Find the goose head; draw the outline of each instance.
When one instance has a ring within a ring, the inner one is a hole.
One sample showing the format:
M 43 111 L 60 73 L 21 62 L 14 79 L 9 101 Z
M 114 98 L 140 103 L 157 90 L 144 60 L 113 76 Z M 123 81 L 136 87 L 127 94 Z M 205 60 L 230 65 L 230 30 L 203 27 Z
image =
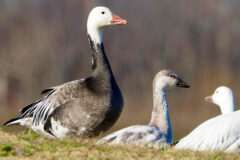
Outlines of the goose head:
M 153 82 L 155 87 L 157 88 L 155 89 L 160 88 L 171 88 L 176 87 L 189 88 L 190 86 L 179 77 L 178 74 L 171 70 L 163 70 L 159 72 L 158 72 L 155 77 Z
M 231 89 L 227 87 L 223 86 L 219 87 L 215 90 L 215 91 L 213 95 L 209 96 L 206 97 L 205 100 L 207 102 L 213 103 L 219 106 L 222 113 L 223 114 L 230 113 L 235 111 L 235 108 L 234 95 Z
M 102 29 L 108 26 L 121 25 L 123 25 L 127 23 L 127 21 L 123 19 L 112 13 L 110 9 L 106 7 L 98 6 L 100 7 L 97 7 L 93 8 L 88 17 L 87 26 L 88 33 L 93 40 L 97 42 L 100 42 L 101 40 L 101 33 Z

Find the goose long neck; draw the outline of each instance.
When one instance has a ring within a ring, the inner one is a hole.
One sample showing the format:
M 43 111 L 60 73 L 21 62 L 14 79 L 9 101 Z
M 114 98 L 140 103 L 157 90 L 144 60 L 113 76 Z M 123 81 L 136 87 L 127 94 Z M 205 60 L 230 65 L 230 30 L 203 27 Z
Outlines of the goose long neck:
M 233 99 L 232 101 L 222 105 L 220 105 L 220 109 L 222 114 L 226 114 L 231 113 L 235 111 L 235 103 Z
M 108 60 L 105 53 L 104 46 L 102 40 L 102 31 L 97 29 L 88 29 L 88 38 L 90 47 L 92 51 L 92 75 L 95 76 L 100 75 L 108 77 L 111 77 L 112 75 L 112 71 Z
M 167 101 L 167 93 L 166 88 L 153 85 L 153 108 L 151 120 L 149 124 L 157 127 L 160 128 L 158 129 L 164 131 L 165 135 L 166 133 L 167 141 L 170 143 L 172 143 L 173 137 L 171 125 L 169 111 Z

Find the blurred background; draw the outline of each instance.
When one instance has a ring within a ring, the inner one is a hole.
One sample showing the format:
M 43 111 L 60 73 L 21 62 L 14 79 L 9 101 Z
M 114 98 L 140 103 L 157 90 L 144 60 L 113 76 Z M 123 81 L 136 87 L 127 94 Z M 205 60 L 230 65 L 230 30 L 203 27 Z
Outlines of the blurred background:
M 233 89 L 235 94 L 236 106 L 239 106 L 240 94 L 240 60 L 240 0 L 200 0 L 196 1 L 190 0 L 173 1 L 165 0 L 158 1 L 154 0 L 120 0 L 116 1 L 110 0 L 24 0 L 0 1 L 0 124 L 18 115 L 19 109 L 41 97 L 40 92 L 45 88 L 88 76 L 91 72 L 91 55 L 87 40 L 86 25 L 87 17 L 91 9 L 98 5 L 103 5 L 108 7 L 115 13 L 128 21 L 128 25 L 107 28 L 104 32 L 104 39 L 105 49 L 117 81 L 122 91 L 125 101 L 124 110 L 119 120 L 109 132 L 134 124 L 145 124 L 149 122 L 152 108 L 152 81 L 156 73 L 163 69 L 171 69 L 175 71 L 192 86 L 188 89 L 171 89 L 168 93 L 168 101 L 174 135 L 176 140 L 187 134 L 198 125 L 208 119 L 220 114 L 219 108 L 204 101 L 204 97 L 212 94 L 218 86 L 225 85 Z

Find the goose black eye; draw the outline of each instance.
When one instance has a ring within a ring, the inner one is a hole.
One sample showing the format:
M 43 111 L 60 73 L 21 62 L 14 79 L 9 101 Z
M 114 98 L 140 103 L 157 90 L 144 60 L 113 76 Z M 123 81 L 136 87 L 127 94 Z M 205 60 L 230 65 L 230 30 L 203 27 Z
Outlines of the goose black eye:
M 170 77 L 175 79 L 177 77 L 174 75 L 170 75 Z
M 105 14 L 104 10 L 103 12 L 102 10 L 101 14 Z

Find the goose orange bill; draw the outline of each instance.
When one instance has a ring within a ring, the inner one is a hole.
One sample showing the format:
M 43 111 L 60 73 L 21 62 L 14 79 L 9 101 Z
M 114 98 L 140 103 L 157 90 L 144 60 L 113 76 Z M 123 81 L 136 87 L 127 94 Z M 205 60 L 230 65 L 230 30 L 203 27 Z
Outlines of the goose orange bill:
M 205 101 L 208 102 L 213 103 L 213 101 L 212 96 L 207 96 L 206 98 L 205 96 Z
M 127 21 L 121 18 L 114 14 L 112 14 L 112 18 L 113 18 L 111 22 L 111 25 L 122 25 L 127 23 Z

